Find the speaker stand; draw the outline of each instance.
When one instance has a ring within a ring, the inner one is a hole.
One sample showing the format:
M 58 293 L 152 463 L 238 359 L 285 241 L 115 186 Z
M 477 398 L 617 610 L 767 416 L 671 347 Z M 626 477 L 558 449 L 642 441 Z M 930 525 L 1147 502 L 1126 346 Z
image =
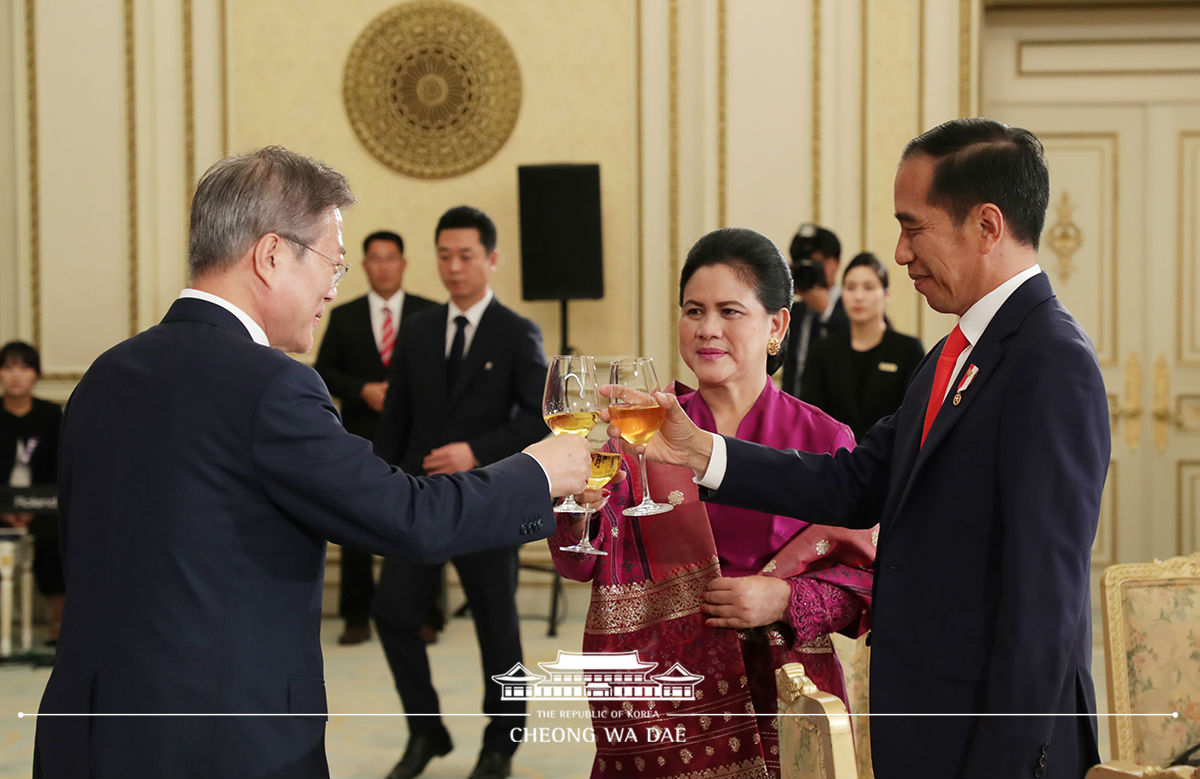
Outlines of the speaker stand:
M 568 355 L 572 353 L 572 349 L 569 345 L 568 332 L 568 299 L 560 299 L 560 349 L 559 354 Z

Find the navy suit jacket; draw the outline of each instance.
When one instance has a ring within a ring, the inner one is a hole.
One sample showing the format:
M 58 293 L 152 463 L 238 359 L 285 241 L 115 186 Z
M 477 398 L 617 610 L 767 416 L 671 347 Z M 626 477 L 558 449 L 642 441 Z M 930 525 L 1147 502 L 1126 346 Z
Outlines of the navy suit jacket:
M 483 313 L 452 388 L 447 386 L 445 349 L 449 308 L 446 303 L 417 315 L 405 323 L 391 368 L 388 396 L 374 442 L 378 455 L 412 473 L 421 473 L 423 459 L 432 449 L 452 442 L 467 441 L 480 464 L 495 462 L 545 437 L 549 433 L 540 411 L 547 370 L 539 326 L 493 299 Z
M 314 366 L 326 383 L 331 395 L 339 399 L 342 418 L 346 429 L 357 435 L 371 439 L 379 422 L 380 414 L 369 407 L 361 396 L 363 385 L 368 382 L 378 382 L 387 379 L 388 370 L 384 365 L 377 347 L 371 321 L 369 298 L 365 295 L 331 309 L 329 323 L 321 343 Z M 402 304 L 393 352 L 393 360 L 400 344 L 399 334 L 409 318 L 420 312 L 438 306 L 434 301 L 406 292 Z
M 1090 555 L 1110 453 L 1108 407 L 1097 359 L 1088 337 L 1054 296 L 1044 273 L 1025 282 L 998 311 L 955 379 L 923 446 L 919 440 L 941 343 L 921 363 L 898 411 L 876 424 L 854 450 L 830 455 L 778 451 L 728 438 L 728 469 L 719 490 L 707 499 L 790 516 L 814 523 L 864 528 L 880 523 L 874 590 L 870 702 L 872 713 L 1095 713 L 1091 661 Z M 873 759 L 879 777 L 967 777 L 1080 776 L 1098 760 L 1094 717 L 881 717 L 871 721 Z M 972 363 L 979 371 L 955 404 L 956 390 Z
M 318 373 L 276 350 L 255 344 L 234 315 L 209 302 L 185 298 L 175 302 L 162 322 L 99 356 L 75 389 L 65 412 L 61 451 L 60 506 L 68 600 L 56 662 L 39 710 L 44 713 L 262 713 L 264 717 L 50 718 L 37 720 L 35 776 L 328 776 L 324 740 L 326 701 L 319 636 L 325 539 L 378 554 L 415 560 L 429 560 L 542 538 L 541 519 L 552 515 L 545 473 L 535 460 L 522 454 L 469 473 L 423 478 L 409 476 L 375 457 L 368 441 L 345 432 Z

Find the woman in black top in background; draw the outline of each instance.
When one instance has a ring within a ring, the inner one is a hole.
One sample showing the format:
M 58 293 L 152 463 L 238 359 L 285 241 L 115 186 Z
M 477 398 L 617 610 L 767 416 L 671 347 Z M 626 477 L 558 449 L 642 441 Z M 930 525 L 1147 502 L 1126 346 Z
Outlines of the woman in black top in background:
M 899 406 L 909 379 L 926 352 L 919 339 L 893 331 L 885 316 L 885 303 L 888 293 L 888 274 L 884 264 L 873 254 L 866 252 L 857 255 L 847 265 L 843 275 L 842 298 L 850 324 L 849 331 L 831 331 L 828 336 L 812 344 L 801 386 L 801 399 L 817 406 L 851 428 L 857 440 L 861 439 L 877 420 L 894 412 Z
M 62 414 L 58 404 L 32 397 L 33 389 L 41 375 L 40 357 L 34 346 L 14 340 L 0 347 L 0 380 L 4 393 L 0 410 L 0 484 L 15 487 L 57 484 L 59 434 Z M 57 515 L 21 513 L 0 514 L 0 524 L 28 529 L 34 538 L 34 575 L 37 586 L 49 605 L 50 612 L 47 639 L 52 642 L 57 641 L 64 600 L 65 587 L 60 555 Z

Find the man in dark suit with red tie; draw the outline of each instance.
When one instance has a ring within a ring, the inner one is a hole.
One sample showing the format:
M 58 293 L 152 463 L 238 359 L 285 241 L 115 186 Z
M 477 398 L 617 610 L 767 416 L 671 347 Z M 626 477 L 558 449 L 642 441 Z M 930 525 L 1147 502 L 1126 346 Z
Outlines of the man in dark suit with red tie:
M 876 776 L 889 777 L 1081 777 L 1098 759 L 1091 661 L 1090 555 L 1110 453 L 1109 408 L 1091 340 L 1056 298 L 1035 257 L 1048 201 L 1048 177 L 1042 144 L 1032 133 L 985 119 L 960 119 L 936 127 L 908 143 L 895 178 L 895 211 L 901 230 L 895 257 L 933 309 L 959 316 L 959 323 L 917 369 L 898 411 L 875 425 L 854 450 L 825 455 L 776 450 L 700 432 L 665 394 L 659 400 L 671 408 L 668 421 L 648 449 L 651 458 L 692 466 L 711 501 L 796 517 L 806 522 L 863 528 L 879 523 L 871 640 L 870 709 L 871 737 Z
M 498 460 L 549 434 L 540 411 L 546 368 L 539 326 L 502 305 L 491 292 L 490 279 L 498 261 L 496 229 L 491 219 L 479 209 L 461 205 L 444 213 L 435 230 L 439 274 L 451 300 L 408 321 L 391 368 L 388 396 L 374 444 L 381 457 L 415 473 L 454 473 Z M 409 739 L 404 754 L 388 776 L 397 779 L 419 775 L 431 759 L 451 751 L 450 735 L 436 715 L 440 705 L 431 678 L 426 647 L 418 631 L 440 579 L 440 565 L 388 559 L 384 563 L 373 609 L 377 630 L 404 706 L 408 717 Z M 522 715 L 526 709 L 522 701 L 501 701 L 501 688 L 490 679 L 523 660 L 515 598 L 518 570 L 517 547 L 452 557 L 474 620 L 483 662 L 483 710 L 489 714 Z M 483 745 L 471 777 L 508 777 L 516 745 L 508 733 L 523 726 L 523 717 L 494 717 L 485 729 Z
M 394 353 L 398 335 L 404 321 L 416 313 L 437 305 L 434 301 L 405 291 L 402 286 L 407 263 L 402 236 L 391 231 L 376 231 L 363 240 L 363 266 L 371 289 L 368 293 L 333 309 L 314 366 L 329 388 L 331 395 L 339 400 L 343 423 L 349 432 L 372 440 L 379 420 L 387 390 L 386 372 Z M 369 617 L 375 588 L 372 555 L 345 546 L 341 550 L 339 612 L 346 624 L 338 643 L 349 645 L 361 643 L 370 636 Z

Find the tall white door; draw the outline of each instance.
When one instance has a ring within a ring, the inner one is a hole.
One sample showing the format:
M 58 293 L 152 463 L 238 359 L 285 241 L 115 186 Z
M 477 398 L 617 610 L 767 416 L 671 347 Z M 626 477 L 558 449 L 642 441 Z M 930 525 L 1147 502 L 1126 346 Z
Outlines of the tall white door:
M 1032 130 L 1044 141 L 1051 175 L 1050 207 L 1039 257 L 1057 293 L 1091 336 L 1102 365 L 1111 408 L 1113 451 L 1093 560 L 1096 570 L 1108 564 L 1184 554 L 1200 548 L 1200 280 L 1200 11 L 1174 8 L 1147 12 L 989 12 L 983 40 L 982 114 Z

